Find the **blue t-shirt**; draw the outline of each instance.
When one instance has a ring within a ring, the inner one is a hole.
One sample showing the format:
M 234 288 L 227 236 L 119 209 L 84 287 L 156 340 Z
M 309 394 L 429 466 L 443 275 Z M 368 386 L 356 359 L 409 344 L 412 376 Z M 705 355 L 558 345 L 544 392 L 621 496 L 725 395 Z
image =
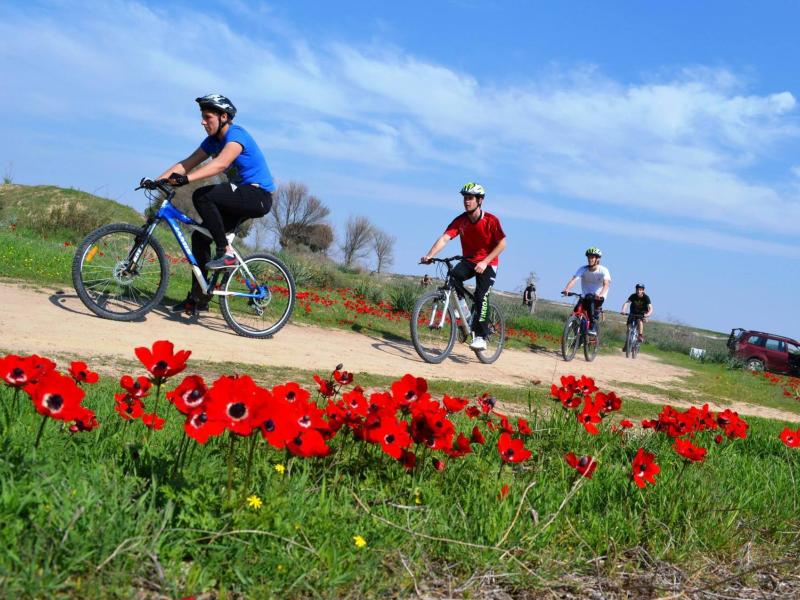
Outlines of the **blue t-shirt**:
M 237 181 L 232 182 L 238 185 L 257 184 L 263 189 L 270 192 L 275 191 L 275 185 L 270 170 L 260 149 L 251 136 L 245 129 L 236 124 L 231 124 L 222 142 L 216 136 L 209 136 L 201 143 L 200 148 L 210 156 L 217 156 L 228 142 L 236 142 L 242 146 L 242 151 L 233 163 L 237 170 Z

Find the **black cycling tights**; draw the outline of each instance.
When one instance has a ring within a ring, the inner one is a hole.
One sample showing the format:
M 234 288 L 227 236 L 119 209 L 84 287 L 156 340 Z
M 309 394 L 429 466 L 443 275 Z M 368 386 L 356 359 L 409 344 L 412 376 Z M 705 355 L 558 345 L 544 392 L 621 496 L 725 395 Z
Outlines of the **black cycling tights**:
M 227 245 L 226 232 L 231 232 L 242 219 L 262 217 L 270 211 L 272 204 L 272 194 L 258 187 L 247 185 L 239 186 L 234 190 L 229 182 L 198 188 L 193 192 L 192 201 L 202 220 L 202 225 L 210 231 L 217 248 L 217 255 L 222 255 Z M 195 231 L 192 235 L 192 251 L 206 277 L 205 265 L 211 258 L 211 239 Z M 202 292 L 198 283 L 193 279 L 192 292 L 195 297 L 200 298 Z
M 489 293 L 495 281 L 496 275 L 495 267 L 487 266 L 483 273 L 479 274 L 475 272 L 474 264 L 466 260 L 462 260 L 451 272 L 451 277 L 456 279 L 461 282 L 474 276 L 476 280 L 473 309 L 472 328 L 476 335 L 486 338 L 488 335 L 488 329 L 486 323 L 488 313 Z

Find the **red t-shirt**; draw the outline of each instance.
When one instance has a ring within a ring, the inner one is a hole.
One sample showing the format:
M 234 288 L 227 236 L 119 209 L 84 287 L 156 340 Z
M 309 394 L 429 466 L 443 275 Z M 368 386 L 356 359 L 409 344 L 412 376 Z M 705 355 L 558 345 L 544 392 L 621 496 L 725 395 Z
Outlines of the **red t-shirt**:
M 477 223 L 472 223 L 465 212 L 454 219 L 446 229 L 445 234 L 452 238 L 461 235 L 462 253 L 469 261 L 476 264 L 485 258 L 497 245 L 506 236 L 497 217 L 484 211 Z M 498 266 L 499 257 L 495 257 L 489 264 L 494 267 Z

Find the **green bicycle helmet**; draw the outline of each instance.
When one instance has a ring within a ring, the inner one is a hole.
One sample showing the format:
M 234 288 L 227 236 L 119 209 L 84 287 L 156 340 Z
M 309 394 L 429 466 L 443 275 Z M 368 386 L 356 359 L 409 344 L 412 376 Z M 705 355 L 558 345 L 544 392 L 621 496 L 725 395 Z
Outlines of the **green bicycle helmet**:
M 595 247 L 591 246 L 593 247 L 589 247 L 585 252 L 585 255 L 588 257 L 592 255 L 594 255 L 598 257 L 602 257 L 602 252 L 599 248 Z
M 481 198 L 485 197 L 485 191 L 483 186 L 478 183 L 474 182 L 468 182 L 462 187 L 460 191 L 461 195 L 473 195 Z

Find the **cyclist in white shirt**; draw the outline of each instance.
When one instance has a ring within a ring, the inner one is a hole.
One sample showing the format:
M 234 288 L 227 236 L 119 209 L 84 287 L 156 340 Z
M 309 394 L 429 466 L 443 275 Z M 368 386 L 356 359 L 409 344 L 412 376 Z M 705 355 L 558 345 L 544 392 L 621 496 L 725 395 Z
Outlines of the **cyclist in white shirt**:
M 596 335 L 596 322 L 599 317 L 599 313 L 608 292 L 611 279 L 609 270 L 600 264 L 602 253 L 598 247 L 589 247 L 585 253 L 588 264 L 581 266 L 567 283 L 561 295 L 566 295 L 574 285 L 577 280 L 581 279 L 581 288 L 583 296 L 581 302 L 585 311 L 590 317 L 590 324 L 589 335 Z

